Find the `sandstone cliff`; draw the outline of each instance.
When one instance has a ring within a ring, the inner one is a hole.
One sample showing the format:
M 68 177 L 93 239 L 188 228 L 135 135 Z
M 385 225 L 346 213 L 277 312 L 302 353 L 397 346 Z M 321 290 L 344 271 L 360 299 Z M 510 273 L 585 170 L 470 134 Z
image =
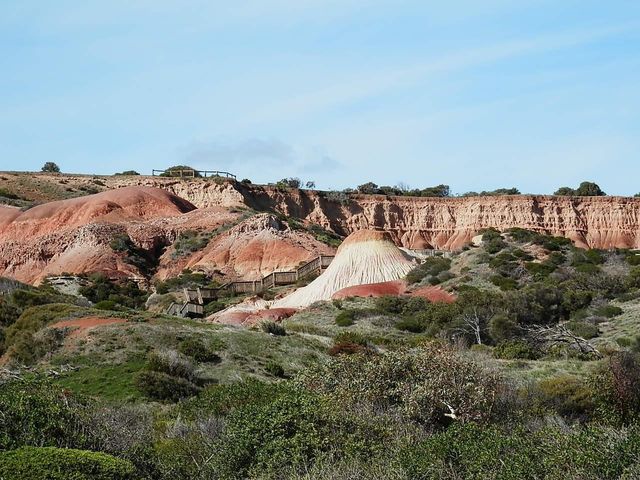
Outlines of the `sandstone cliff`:
M 390 197 L 381 195 L 346 195 L 300 190 L 281 190 L 269 187 L 249 186 L 237 184 L 233 187 L 240 193 L 246 205 L 257 210 L 271 210 L 319 224 L 344 236 L 358 230 L 374 228 L 389 231 L 397 245 L 415 249 L 433 248 L 447 250 L 456 250 L 468 243 L 481 229 L 491 227 L 503 230 L 513 227 L 521 227 L 544 233 L 567 237 L 583 248 L 640 248 L 640 199 L 623 197 L 566 197 L 533 195 L 447 198 Z M 189 187 L 182 187 L 181 196 L 200 207 L 212 204 L 224 205 L 227 198 L 236 198 L 226 190 L 217 197 L 213 191 L 207 192 L 211 200 L 201 194 L 201 188 L 195 189 L 195 195 L 191 196 Z

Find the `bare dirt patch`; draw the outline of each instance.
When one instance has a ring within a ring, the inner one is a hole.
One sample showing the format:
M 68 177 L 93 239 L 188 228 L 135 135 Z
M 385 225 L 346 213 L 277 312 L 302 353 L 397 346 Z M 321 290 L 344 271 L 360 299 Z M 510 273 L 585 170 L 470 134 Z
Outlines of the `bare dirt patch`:
M 85 318 L 76 319 L 61 321 L 49 326 L 52 328 L 72 328 L 74 329 L 69 336 L 78 336 L 84 334 L 90 329 L 101 326 L 113 324 L 126 323 L 126 319 L 114 318 L 85 317 Z

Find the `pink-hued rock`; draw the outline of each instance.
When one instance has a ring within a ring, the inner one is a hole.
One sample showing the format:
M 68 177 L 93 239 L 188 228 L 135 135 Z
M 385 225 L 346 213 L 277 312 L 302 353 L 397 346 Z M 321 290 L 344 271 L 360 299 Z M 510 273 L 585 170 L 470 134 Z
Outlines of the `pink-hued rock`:
M 332 299 L 341 299 L 349 297 L 378 297 L 390 295 L 394 295 L 395 296 L 405 294 L 407 285 L 403 280 L 393 281 L 376 283 L 359 285 L 344 288 L 335 293 L 332 297 Z

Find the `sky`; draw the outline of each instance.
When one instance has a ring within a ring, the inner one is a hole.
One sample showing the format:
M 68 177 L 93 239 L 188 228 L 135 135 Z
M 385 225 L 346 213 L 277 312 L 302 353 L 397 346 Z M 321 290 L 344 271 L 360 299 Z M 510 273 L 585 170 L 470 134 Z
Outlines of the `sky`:
M 293 176 L 314 181 L 320 189 L 341 189 L 372 181 L 380 185 L 407 184 L 415 189 L 445 183 L 456 193 L 517 186 L 523 193 L 551 193 L 560 186 L 576 186 L 583 180 L 595 181 L 609 194 L 630 195 L 640 192 L 640 1 L 526 0 L 409 1 L 315 0 L 174 1 L 154 0 L 66 1 L 0 0 L 0 170 L 38 170 L 46 160 L 56 162 L 64 172 L 106 174 L 132 169 L 144 174 L 180 163 L 207 170 L 223 170 L 262 184 Z

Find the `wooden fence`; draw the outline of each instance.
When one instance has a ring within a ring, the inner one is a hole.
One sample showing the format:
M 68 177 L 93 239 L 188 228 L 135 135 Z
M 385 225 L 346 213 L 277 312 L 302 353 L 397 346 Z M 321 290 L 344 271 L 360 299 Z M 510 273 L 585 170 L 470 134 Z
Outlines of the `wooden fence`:
M 152 175 L 154 176 L 157 174 L 161 176 L 174 177 L 180 177 L 195 178 L 199 176 L 204 178 L 211 177 L 219 177 L 230 178 L 235 180 L 236 176 L 228 172 L 220 171 L 197 170 L 191 169 L 172 169 L 162 170 L 152 169 Z

